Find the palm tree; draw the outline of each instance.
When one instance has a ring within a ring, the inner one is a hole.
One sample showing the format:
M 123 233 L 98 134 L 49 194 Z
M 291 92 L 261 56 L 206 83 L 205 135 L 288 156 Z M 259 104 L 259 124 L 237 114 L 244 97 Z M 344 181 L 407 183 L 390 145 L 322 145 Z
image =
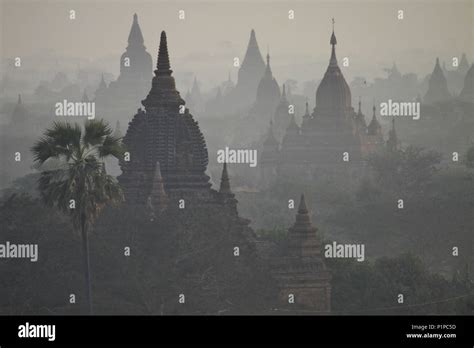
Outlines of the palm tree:
M 55 122 L 34 145 L 32 149 L 35 163 L 41 168 L 45 162 L 57 162 L 56 168 L 43 170 L 38 182 L 39 190 L 42 198 L 47 205 L 57 207 L 71 217 L 75 231 L 81 234 L 86 288 L 86 295 L 89 314 L 92 314 L 91 287 L 88 234 L 102 209 L 108 204 L 117 204 L 123 201 L 123 193 L 115 178 L 106 173 L 104 159 L 112 156 L 118 158 L 124 153 L 121 139 L 113 135 L 111 127 L 102 120 L 87 120 L 83 129 L 80 125 L 63 122 Z

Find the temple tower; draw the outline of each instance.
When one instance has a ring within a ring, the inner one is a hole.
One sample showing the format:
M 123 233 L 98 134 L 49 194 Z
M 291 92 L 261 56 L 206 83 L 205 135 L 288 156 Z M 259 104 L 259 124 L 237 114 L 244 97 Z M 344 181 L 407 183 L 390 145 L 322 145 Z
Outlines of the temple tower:
M 28 116 L 28 112 L 22 101 L 21 94 L 18 94 L 18 99 L 12 114 L 11 119 L 11 123 L 14 124 L 22 124 L 26 121 L 27 121 Z
M 295 223 L 289 230 L 289 244 L 287 252 L 285 256 L 275 261 L 274 275 L 278 282 L 280 287 L 280 302 L 284 307 L 295 310 L 302 309 L 322 313 L 326 313 L 330 312 L 331 294 L 331 287 L 330 283 L 331 277 L 326 267 L 321 253 L 322 247 L 316 228 L 312 225 L 310 215 L 306 203 L 304 195 L 302 193 L 299 205 Z
M 286 93 L 286 87 L 287 86 L 283 85 L 282 93 L 278 104 L 274 113 L 275 127 L 275 134 L 276 138 L 280 141 L 282 140 L 286 130 L 290 123 L 289 104 Z
M 238 80 L 234 92 L 235 101 L 242 105 L 249 105 L 254 102 L 258 85 L 265 71 L 265 64 L 259 49 L 258 43 L 257 43 L 255 31 L 252 28 L 249 41 L 245 56 L 241 64 L 238 74 Z
M 140 80 L 149 81 L 153 65 L 151 55 L 146 50 L 142 33 L 138 22 L 138 18 L 137 14 L 134 14 L 132 24 L 128 38 L 128 45 L 120 60 L 120 75 L 119 79 L 130 80 Z
M 423 100 L 424 104 L 433 104 L 449 100 L 451 98 L 451 94 L 449 92 L 446 79 L 441 69 L 439 62 L 439 58 L 437 58 L 433 72 L 430 77 L 428 90 Z
M 273 76 L 270 64 L 270 56 L 271 55 L 267 54 L 267 62 L 264 74 L 260 81 L 258 86 L 256 95 L 256 99 L 253 112 L 258 117 L 267 119 L 268 116 L 273 114 L 280 100 L 280 89 L 276 80 Z
M 158 161 L 165 190 L 169 196 L 198 195 L 200 191 L 207 191 L 210 187 L 209 178 L 205 173 L 208 162 L 208 154 L 204 138 L 197 123 L 193 118 L 176 88 L 169 60 L 166 32 L 162 31 L 161 35 L 157 66 L 152 82 L 152 87 L 148 95 L 142 102 L 145 110 L 140 109 L 129 124 L 129 127 L 123 141 L 130 154 L 130 161 L 121 161 L 122 174 L 118 179 L 124 187 L 127 201 L 142 203 L 150 195 Z
M 376 116 L 376 108 L 374 104 L 373 109 L 373 115 L 371 121 L 367 127 L 366 139 L 364 143 L 364 156 L 378 151 L 383 148 L 384 142 L 382 128 Z

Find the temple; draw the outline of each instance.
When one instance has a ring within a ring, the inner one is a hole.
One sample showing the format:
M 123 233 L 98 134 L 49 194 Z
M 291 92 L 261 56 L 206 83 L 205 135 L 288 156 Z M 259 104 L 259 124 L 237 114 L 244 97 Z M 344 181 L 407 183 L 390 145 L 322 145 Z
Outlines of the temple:
M 266 67 L 257 42 L 255 32 L 252 28 L 249 41 L 244 58 L 241 63 L 238 74 L 238 79 L 235 87 L 232 92 L 230 102 L 234 105 L 242 107 L 243 106 L 250 106 L 254 102 L 258 87 L 262 77 L 265 73 Z
M 264 74 L 259 83 L 256 93 L 256 99 L 254 104 L 249 113 L 254 116 L 254 123 L 257 127 L 267 122 L 269 117 L 273 115 L 280 100 L 281 95 L 280 92 L 280 88 L 272 72 L 270 62 L 270 56 L 267 52 L 267 60 Z
M 162 32 L 155 75 L 152 80 L 152 88 L 142 103 L 146 110 L 140 108 L 130 123 L 124 139 L 124 143 L 130 153 L 130 162 L 122 161 L 121 166 L 123 173 L 119 178 L 126 190 L 127 200 L 143 204 L 150 194 L 155 176 L 156 165 L 159 161 L 165 190 L 172 191 L 189 190 L 195 192 L 210 190 L 209 178 L 205 173 L 208 162 L 208 155 L 205 141 L 197 123 L 193 118 L 176 88 L 169 61 L 166 34 Z
M 329 313 L 331 300 L 331 287 L 330 283 L 331 277 L 326 267 L 321 253 L 322 247 L 320 239 L 317 233 L 317 229 L 312 225 L 311 220 L 304 195 L 301 196 L 295 223 L 289 230 L 289 247 L 285 255 L 274 260 L 272 273 L 277 280 L 279 285 L 279 289 L 280 303 L 285 303 L 287 308 L 311 310 L 314 313 Z
M 29 116 L 29 114 L 27 110 L 22 101 L 21 94 L 19 94 L 18 97 L 17 104 L 16 104 L 14 109 L 10 120 L 12 124 L 21 125 L 23 125 L 27 120 Z
M 128 122 L 129 115 L 139 106 L 140 101 L 147 92 L 150 84 L 153 70 L 153 64 L 151 55 L 147 52 L 139 23 L 137 14 L 134 14 L 132 23 L 128 38 L 128 43 L 124 53 L 120 56 L 120 74 L 116 80 L 106 82 L 103 73 L 93 99 L 96 104 L 96 112 L 109 121 L 118 119 L 123 122 Z
M 437 58 L 433 72 L 429 79 L 429 83 L 428 90 L 425 95 L 423 99 L 423 104 L 433 104 L 446 101 L 450 99 L 451 95 L 448 89 L 447 81 L 440 66 L 439 62 L 439 58 Z
M 336 174 L 352 179 L 362 177 L 367 156 L 384 148 L 385 143 L 381 126 L 377 118 L 375 105 L 371 121 L 367 127 L 360 100 L 358 112 L 354 111 L 351 100 L 351 91 L 339 67 L 336 55 L 337 39 L 333 28 L 330 40 L 331 52 L 328 66 L 323 78 L 316 90 L 314 111 L 310 113 L 307 103 L 301 126 L 295 122 L 295 115 L 290 113 L 284 87 L 280 101 L 275 114 L 275 137 L 272 132 L 268 135 L 276 138 L 280 143 L 279 154 L 275 155 L 274 141 L 270 140 L 273 151 L 269 151 L 269 145 L 263 150 L 260 183 L 275 182 L 275 175 L 291 178 L 297 173 L 302 177 L 310 180 L 319 177 L 329 177 Z M 270 158 L 265 156 L 270 153 Z

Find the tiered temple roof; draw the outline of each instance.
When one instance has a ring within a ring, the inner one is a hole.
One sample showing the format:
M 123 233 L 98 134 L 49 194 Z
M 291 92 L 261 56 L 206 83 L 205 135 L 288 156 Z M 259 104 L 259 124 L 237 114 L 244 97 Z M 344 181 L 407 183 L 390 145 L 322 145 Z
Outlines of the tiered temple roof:
M 280 297 L 288 303 L 288 295 L 294 295 L 294 304 L 299 308 L 303 307 L 318 312 L 330 312 L 330 297 L 331 289 L 330 282 L 331 276 L 327 270 L 321 254 L 322 245 L 316 229 L 312 224 L 311 220 L 304 196 L 302 193 L 299 205 L 295 223 L 289 230 L 289 248 L 286 256 L 280 259 L 275 261 L 274 274 L 280 285 Z
M 142 102 L 146 110 L 139 109 L 130 124 L 124 142 L 131 156 L 130 162 L 121 161 L 121 166 L 124 173 L 118 178 L 124 186 L 129 200 L 140 202 L 149 197 L 156 168 L 156 163 L 159 162 L 164 185 L 167 192 L 175 190 L 184 190 L 188 192 L 202 189 L 206 190 L 210 188 L 209 177 L 204 173 L 208 163 L 208 154 L 204 138 L 197 123 L 184 105 L 185 103 L 176 89 L 169 59 L 166 34 L 163 30 L 161 37 L 157 65 L 152 82 L 152 87 L 146 98 Z
M 438 102 L 442 102 L 450 99 L 451 95 L 449 92 L 446 79 L 443 72 L 440 67 L 439 58 L 437 58 L 433 72 L 430 77 L 428 90 L 423 100 L 424 104 L 433 104 Z
M 255 101 L 255 97 L 258 85 L 265 71 L 265 64 L 259 49 L 258 43 L 257 43 L 255 31 L 252 28 L 249 41 L 245 56 L 241 64 L 238 74 L 238 80 L 234 92 L 233 90 L 235 101 L 245 105 L 249 105 Z
M 345 112 L 351 108 L 351 91 L 338 65 L 335 48 L 337 41 L 334 31 L 334 19 L 333 21 L 333 30 L 330 41 L 332 47 L 329 65 L 316 93 L 316 108 L 319 114 L 331 116 L 340 116 Z

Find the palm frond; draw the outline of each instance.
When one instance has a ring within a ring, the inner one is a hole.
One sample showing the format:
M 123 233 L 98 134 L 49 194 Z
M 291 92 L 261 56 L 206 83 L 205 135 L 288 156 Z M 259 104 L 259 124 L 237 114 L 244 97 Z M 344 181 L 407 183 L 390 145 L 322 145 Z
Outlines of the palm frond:
M 109 156 L 113 156 L 117 158 L 118 159 L 122 157 L 124 152 L 125 152 L 125 148 L 122 142 L 120 137 L 117 137 L 113 135 L 108 135 L 110 136 L 106 136 L 103 142 L 98 148 L 98 154 L 100 158 L 108 157 Z
M 85 123 L 84 129 L 83 144 L 87 147 L 98 145 L 104 141 L 104 138 L 112 134 L 112 128 L 102 119 L 98 120 L 87 120 Z
M 55 146 L 64 148 L 69 147 L 79 147 L 82 131 L 80 126 L 76 123 L 72 124 L 67 122 L 54 122 L 51 128 L 50 128 L 45 131 L 45 136 L 50 139 Z

